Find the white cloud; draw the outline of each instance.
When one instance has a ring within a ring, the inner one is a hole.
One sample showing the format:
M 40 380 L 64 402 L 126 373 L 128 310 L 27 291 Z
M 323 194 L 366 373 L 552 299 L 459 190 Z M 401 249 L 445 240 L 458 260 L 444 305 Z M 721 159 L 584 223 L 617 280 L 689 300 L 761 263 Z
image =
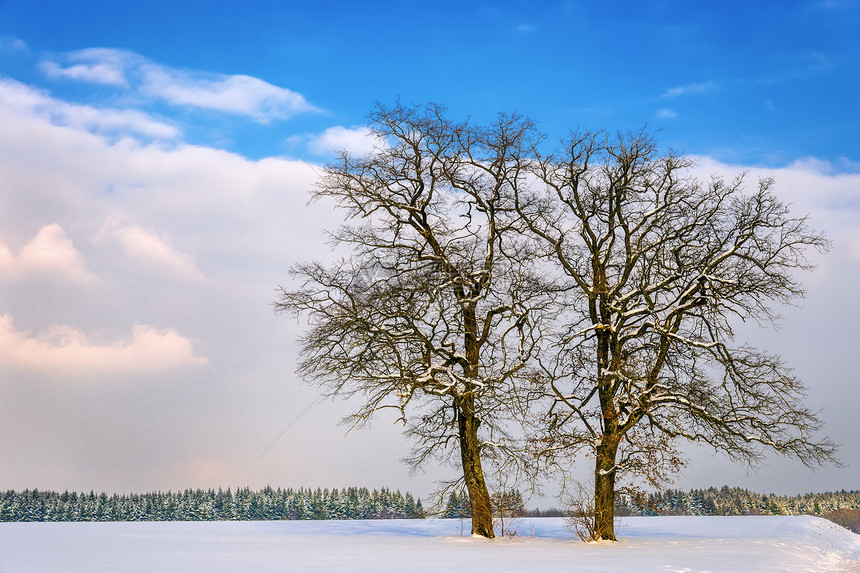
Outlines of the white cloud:
M 730 180 L 740 173 L 746 172 L 745 182 L 747 192 L 754 190 L 759 179 L 773 177 L 775 184 L 772 191 L 790 208 L 790 212 L 796 216 L 809 216 L 809 224 L 812 228 L 823 232 L 833 244 L 833 251 L 822 256 L 812 251 L 806 253 L 818 267 L 812 276 L 803 276 L 810 289 L 829 284 L 860 284 L 860 258 L 857 247 L 860 243 L 860 198 L 857 191 L 860 187 L 860 172 L 841 173 L 829 162 L 811 158 L 800 159 L 787 166 L 774 168 L 725 164 L 708 157 L 696 157 L 695 175 L 701 180 L 706 180 L 712 173 Z M 846 318 L 846 320 L 857 321 L 860 317 Z
M 657 117 L 661 119 L 673 119 L 678 117 L 678 114 L 673 110 L 669 108 L 662 108 L 657 111 Z
M 60 67 L 56 62 L 48 61 L 40 63 L 40 67 L 45 74 L 52 78 L 63 78 L 81 81 L 110 85 L 127 85 L 121 70 L 98 64 L 94 65 L 80 64 L 74 65 L 64 68 Z
M 84 333 L 67 326 L 56 326 L 34 336 L 16 329 L 10 314 L 2 314 L 0 318 L 0 364 L 16 370 L 74 378 L 109 375 L 137 375 L 205 365 L 209 361 L 194 354 L 192 342 L 172 329 L 158 329 L 152 326 L 135 324 L 129 338 L 111 342 L 92 342 Z
M 125 75 L 127 69 L 135 58 L 133 54 L 120 50 L 102 49 L 98 48 L 78 51 L 68 54 L 66 59 L 73 63 L 65 67 L 54 61 L 47 60 L 40 62 L 40 69 L 49 77 L 56 79 L 67 79 L 88 82 L 105 85 L 124 86 L 128 85 Z
M 144 80 L 140 90 L 145 94 L 165 100 L 170 104 L 203 108 L 250 116 L 255 116 L 258 112 L 268 118 L 285 118 L 315 109 L 299 94 L 287 89 L 275 86 L 257 78 L 244 75 L 215 75 L 206 77 L 155 65 L 146 65 L 144 69 Z
M 162 268 L 187 280 L 198 281 L 203 280 L 204 276 L 191 256 L 177 251 L 170 246 L 158 236 L 154 230 L 143 228 L 137 225 L 114 218 L 106 223 L 99 235 L 101 239 L 112 239 L 122 245 L 127 255 L 140 262 L 149 265 Z
M 26 53 L 30 51 L 26 43 L 13 35 L 5 35 L 0 38 L 0 53 L 12 54 L 19 53 Z
M 708 81 L 706 82 L 702 82 L 687 84 L 667 90 L 663 95 L 664 98 L 673 98 L 686 95 L 700 94 L 712 91 L 718 89 L 719 85 L 713 81 Z
M 95 237 L 108 221 L 138 224 L 168 247 L 159 260 L 173 260 L 173 269 L 182 269 L 184 258 L 166 256 L 166 250 L 179 250 L 205 269 L 224 269 L 225 263 L 245 265 L 275 250 L 329 252 L 320 234 L 309 235 L 309 244 L 302 240 L 303 234 L 312 233 L 319 223 L 306 217 L 296 221 L 290 218 L 294 210 L 307 210 L 308 190 L 318 176 L 313 168 L 302 162 L 274 158 L 253 161 L 223 150 L 180 144 L 175 146 L 145 145 L 128 138 L 115 141 L 83 130 L 57 128 L 41 117 L 23 116 L 4 108 L 0 97 L 0 166 L 4 174 L 4 185 L 0 192 L 0 210 L 4 211 L 7 234 L 10 220 L 27 221 L 17 232 L 18 244 L 25 242 L 20 234 L 51 221 L 86 232 L 80 240 Z M 125 230 L 123 248 L 131 248 L 136 233 Z M 288 241 L 284 242 L 284 222 L 289 220 Z M 140 244 L 135 252 L 142 256 L 144 249 Z
M 85 284 L 95 281 L 95 276 L 86 269 L 83 258 L 61 227 L 55 223 L 43 227 L 32 240 L 22 248 L 19 255 L 15 256 L 8 247 L 0 243 L 0 267 L 5 275 L 17 278 L 34 275 Z
M 6 79 L 0 81 L 0 108 L 22 115 L 32 115 L 48 121 L 55 125 L 77 128 L 95 132 L 112 134 L 130 132 L 161 139 L 174 139 L 180 134 L 174 126 L 153 119 L 145 113 L 135 110 L 122 110 L 107 108 L 98 108 L 70 103 L 50 97 L 45 93 L 15 81 Z
M 287 118 L 300 113 L 316 111 L 301 94 L 285 88 L 279 87 L 257 78 L 245 75 L 229 75 L 176 69 L 155 63 L 137 54 L 123 50 L 103 48 L 72 52 L 60 58 L 71 65 L 63 65 L 51 59 L 41 62 L 41 69 L 48 77 L 125 87 L 144 97 L 164 101 L 172 105 L 194 107 L 256 117 L 260 113 L 268 118 Z
M 379 146 L 381 142 L 372 136 L 371 132 L 367 127 L 347 128 L 340 125 L 326 129 L 322 134 L 311 139 L 308 144 L 311 151 L 318 154 L 325 154 L 344 150 L 352 154 L 362 154 L 372 151 L 375 146 Z
M 784 200 L 803 212 L 812 212 L 820 216 L 860 218 L 860 196 L 857 191 L 860 187 L 860 173 L 856 172 L 843 173 L 832 163 L 814 158 L 801 158 L 786 166 L 774 168 L 725 164 L 708 157 L 699 156 L 693 158 L 697 161 L 696 174 L 715 173 L 729 177 L 745 171 L 749 173 L 747 177 L 748 186 L 754 184 L 758 177 L 773 177 L 775 181 L 775 192 Z

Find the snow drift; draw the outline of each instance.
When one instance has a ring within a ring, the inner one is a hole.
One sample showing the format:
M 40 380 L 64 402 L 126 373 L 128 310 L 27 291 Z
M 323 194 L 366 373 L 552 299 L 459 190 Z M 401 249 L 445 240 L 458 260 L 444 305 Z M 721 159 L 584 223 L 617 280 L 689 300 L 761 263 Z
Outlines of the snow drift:
M 472 572 L 658 571 L 662 572 L 721 571 L 841 572 L 860 571 L 860 537 L 826 520 L 809 516 L 746 516 L 742 517 L 631 517 L 620 519 L 619 543 L 583 543 L 573 540 L 562 519 L 519 519 L 511 523 L 518 535 L 491 541 L 469 537 L 469 520 L 289 521 L 263 522 L 28 523 L 0 523 L 0 573 L 51 572 L 85 573 L 106 572 L 188 572 L 278 571 L 351 572 L 468 570 Z

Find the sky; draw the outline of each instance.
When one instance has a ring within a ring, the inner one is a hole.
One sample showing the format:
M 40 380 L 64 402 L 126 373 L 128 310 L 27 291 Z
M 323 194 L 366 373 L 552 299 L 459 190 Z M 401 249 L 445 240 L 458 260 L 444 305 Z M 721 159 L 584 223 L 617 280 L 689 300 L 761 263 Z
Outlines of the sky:
M 696 157 L 699 177 L 748 171 L 748 181 L 773 176 L 777 195 L 829 236 L 834 247 L 803 280 L 809 292 L 801 308 L 786 308 L 779 332 L 745 327 L 741 333 L 758 346 L 782 354 L 809 388 L 808 404 L 820 413 L 846 467 L 808 470 L 796 462 L 773 459 L 752 473 L 705 449 L 690 449 L 690 463 L 674 487 L 737 486 L 784 494 L 860 488 L 860 445 L 856 439 L 860 386 L 857 373 L 860 271 L 860 2 L 853 0 L 731 2 L 325 2 L 141 2 L 0 0 L 0 488 L 126 492 L 228 487 L 391 487 L 424 496 L 457 469 L 433 466 L 414 475 L 400 461 L 410 448 L 393 419 L 381 415 L 369 429 L 351 431 L 337 422 L 350 411 L 350 403 L 325 401 L 295 376 L 300 321 L 273 313 L 271 306 L 293 263 L 333 257 L 324 232 L 343 221 L 332 206 L 307 200 L 323 166 L 339 148 L 361 153 L 369 147 L 363 125 L 373 104 L 444 102 L 453 117 L 487 121 L 500 111 L 527 113 L 555 141 L 573 128 L 656 129 L 659 145 Z

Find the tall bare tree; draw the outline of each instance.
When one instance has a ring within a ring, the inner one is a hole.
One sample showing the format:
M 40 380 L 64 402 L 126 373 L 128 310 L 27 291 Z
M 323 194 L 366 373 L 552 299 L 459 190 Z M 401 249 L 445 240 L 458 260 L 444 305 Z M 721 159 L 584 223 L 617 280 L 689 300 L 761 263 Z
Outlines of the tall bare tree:
M 472 507 L 472 534 L 494 537 L 490 500 L 481 457 L 489 449 L 505 449 L 505 420 L 521 405 L 518 380 L 536 347 L 537 334 L 533 311 L 547 295 L 532 271 L 522 235 L 512 232 L 516 217 L 510 201 L 522 171 L 532 124 L 517 116 L 503 116 L 487 129 L 447 120 L 441 106 L 408 107 L 399 104 L 390 108 L 378 105 L 369 118 L 369 128 L 379 143 L 373 152 L 358 157 L 344 153 L 336 163 L 328 165 L 314 196 L 333 198 L 346 213 L 349 222 L 333 234 L 334 243 L 353 249 L 349 257 L 329 268 L 317 263 L 299 264 L 291 270 L 304 285 L 295 291 L 282 287 L 274 308 L 306 316 L 309 325 L 300 342 L 302 355 L 299 372 L 306 380 L 318 383 L 331 395 L 364 397 L 352 420 L 361 424 L 382 408 L 395 408 L 415 441 L 412 462 L 418 465 L 433 455 L 447 460 L 457 451 Z
M 616 479 L 626 471 L 652 470 L 666 461 L 664 448 L 681 439 L 707 443 L 736 461 L 755 464 L 767 450 L 796 458 L 810 466 L 834 461 L 834 444 L 817 436 L 821 421 L 803 405 L 804 387 L 781 358 L 735 340 L 733 326 L 739 320 L 768 325 L 778 320 L 778 307 L 804 295 L 795 274 L 811 265 L 805 257 L 807 249 L 827 250 L 827 240 L 809 228 L 805 218 L 793 216 L 772 192 L 773 180 L 760 180 L 750 194 L 744 193 L 744 175 L 729 182 L 716 176 L 702 183 L 689 176 L 690 161 L 674 154 L 659 155 L 652 135 L 645 131 L 614 137 L 602 132 L 574 133 L 561 150 L 547 156 L 534 151 L 531 186 L 514 186 L 518 213 L 559 273 L 567 279 L 568 297 L 558 319 L 561 326 L 555 362 L 544 362 L 543 378 L 552 402 L 545 416 L 548 440 L 543 454 L 588 450 L 594 457 L 594 537 L 615 540 L 613 520 Z

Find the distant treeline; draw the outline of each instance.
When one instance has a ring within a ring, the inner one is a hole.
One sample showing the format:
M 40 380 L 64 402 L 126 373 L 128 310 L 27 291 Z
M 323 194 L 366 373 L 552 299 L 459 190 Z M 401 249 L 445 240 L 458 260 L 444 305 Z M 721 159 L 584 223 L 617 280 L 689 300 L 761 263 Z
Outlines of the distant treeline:
M 637 495 L 617 494 L 616 499 L 616 514 L 620 516 L 647 516 L 670 515 L 704 516 L 745 515 L 814 515 L 828 518 L 847 527 L 858 518 L 854 515 L 860 512 L 860 491 L 847 491 L 805 494 L 796 496 L 765 495 L 745 489 L 724 486 L 686 491 L 668 489 L 663 492 L 644 493 Z M 564 508 L 536 509 L 525 509 L 522 495 L 516 491 L 501 494 L 495 493 L 491 496 L 494 514 L 509 517 L 563 517 L 569 514 Z M 470 505 L 467 495 L 451 493 L 441 517 L 470 517 Z
M 421 500 L 398 490 L 357 488 L 331 489 L 312 488 L 284 489 L 267 487 L 257 492 L 248 488 L 220 490 L 193 490 L 117 495 L 29 490 L 0 492 L 0 522 L 33 521 L 170 521 L 376 519 L 423 518 L 425 513 Z M 766 495 L 739 488 L 722 487 L 684 491 L 670 489 L 636 496 L 618 495 L 616 501 L 617 515 L 795 515 L 810 514 L 828 518 L 853 529 L 860 513 L 860 491 L 811 493 L 795 496 Z M 564 509 L 526 510 L 520 491 L 492 494 L 493 513 L 506 517 L 557 517 L 566 515 Z M 469 518 L 470 506 L 467 495 L 451 493 L 439 516 Z
M 739 488 L 724 486 L 720 488 L 696 489 L 687 492 L 669 489 L 665 491 L 636 496 L 619 495 L 616 500 L 617 512 L 622 515 L 802 515 L 824 515 L 835 511 L 860 509 L 860 491 L 847 491 L 819 493 L 810 493 L 794 496 L 766 495 Z
M 366 488 L 324 489 L 274 489 L 268 487 L 258 491 L 248 489 L 224 490 L 193 490 L 124 495 L 26 490 L 22 492 L 8 491 L 0 494 L 0 522 L 127 521 L 170 521 L 273 520 L 378 519 L 419 518 L 424 516 L 421 500 L 413 498 L 412 494 L 385 489 L 370 491 Z

